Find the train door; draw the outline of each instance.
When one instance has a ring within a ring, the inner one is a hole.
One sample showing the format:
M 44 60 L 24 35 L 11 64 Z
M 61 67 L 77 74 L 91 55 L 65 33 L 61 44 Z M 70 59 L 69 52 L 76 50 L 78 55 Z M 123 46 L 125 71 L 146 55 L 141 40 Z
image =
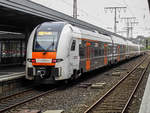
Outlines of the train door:
M 118 54 L 117 61 L 120 61 L 120 46 L 118 44 L 117 51 Z
M 107 55 L 107 46 L 109 45 L 105 44 L 104 45 L 104 65 L 107 65 L 107 60 L 108 62 Z
M 91 67 L 89 66 L 91 65 L 90 58 L 90 47 L 91 43 L 87 42 L 86 43 L 86 71 L 89 71 Z
M 72 67 L 69 68 L 72 68 L 74 70 L 78 70 L 79 68 L 79 44 L 78 40 L 74 39 L 73 38 L 70 50 L 70 63 Z

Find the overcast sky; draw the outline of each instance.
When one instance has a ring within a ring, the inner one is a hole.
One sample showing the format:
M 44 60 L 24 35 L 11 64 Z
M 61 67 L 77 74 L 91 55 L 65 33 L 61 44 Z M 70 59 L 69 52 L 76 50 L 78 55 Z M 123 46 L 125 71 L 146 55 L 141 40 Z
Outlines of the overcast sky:
M 78 19 L 85 21 L 103 28 L 108 30 L 110 31 L 114 31 L 114 12 L 113 12 L 110 10 L 104 10 L 105 7 L 127 7 L 127 9 L 125 10 L 118 10 L 117 15 L 118 24 L 117 25 L 117 31 L 122 33 L 123 36 L 126 36 L 126 32 L 122 32 L 122 31 L 126 31 L 126 21 L 125 21 L 119 18 L 126 17 L 134 17 L 138 18 L 134 21 L 138 21 L 140 23 L 137 25 L 135 25 L 133 32 L 135 37 L 138 35 L 150 36 L 150 14 L 147 0 L 77 0 L 78 2 Z M 66 14 L 72 16 L 73 8 L 73 0 L 31 0 L 33 1 L 46 6 L 53 9 Z

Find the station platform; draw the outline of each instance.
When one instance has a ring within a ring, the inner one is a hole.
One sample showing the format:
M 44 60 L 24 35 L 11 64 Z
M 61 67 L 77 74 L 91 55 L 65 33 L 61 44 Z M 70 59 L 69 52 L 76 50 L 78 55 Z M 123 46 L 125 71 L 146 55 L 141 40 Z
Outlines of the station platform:
M 25 66 L 9 66 L 7 67 L 1 67 L 0 70 L 0 96 L 6 93 L 11 92 L 14 90 L 18 89 L 18 87 L 19 89 L 21 85 L 25 83 L 23 82 L 25 79 Z
M 23 77 L 25 76 L 25 66 L 11 66 L 9 67 L 4 67 L 0 68 L 0 82 L 8 81 L 11 80 Z
M 139 113 L 150 113 L 150 75 L 149 73 L 149 78 L 148 78 L 145 90 L 144 94 L 140 108 Z

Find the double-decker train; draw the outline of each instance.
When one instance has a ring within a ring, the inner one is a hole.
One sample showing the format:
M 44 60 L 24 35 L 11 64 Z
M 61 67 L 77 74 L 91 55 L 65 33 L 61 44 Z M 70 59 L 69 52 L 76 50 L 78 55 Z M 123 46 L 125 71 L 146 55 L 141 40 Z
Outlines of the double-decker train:
M 28 41 L 27 49 L 26 72 L 26 78 L 30 80 L 34 80 L 44 84 L 51 83 L 62 80 L 74 79 L 86 72 L 105 66 L 111 64 L 139 55 L 140 55 L 140 45 L 135 44 L 128 40 L 114 35 L 107 35 L 101 34 L 95 31 L 90 31 L 73 26 L 71 24 L 64 22 L 46 22 L 37 26 L 32 32 Z

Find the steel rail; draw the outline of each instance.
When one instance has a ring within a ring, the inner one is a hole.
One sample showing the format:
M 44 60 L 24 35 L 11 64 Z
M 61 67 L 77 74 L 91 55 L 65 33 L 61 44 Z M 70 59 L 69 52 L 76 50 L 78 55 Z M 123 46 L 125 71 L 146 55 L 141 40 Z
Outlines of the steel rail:
M 34 88 L 31 88 L 21 91 L 18 92 L 7 96 L 5 96 L 1 98 L 0 99 L 1 100 L 9 98 L 13 96 L 14 96 L 24 93 L 28 91 L 30 91 Z
M 84 113 L 88 113 L 100 102 L 109 94 L 121 83 L 129 76 L 132 72 L 146 60 L 146 57 L 144 57 L 142 61 L 133 68 L 128 74 L 124 77 L 116 84 L 109 90 L 101 97 L 93 104 L 85 111 L 84 112 Z
M 149 62 L 147 66 L 142 73 L 140 78 L 137 83 L 135 87 L 128 100 L 124 108 L 121 113 L 125 113 L 126 110 L 128 106 L 134 95 L 137 89 L 140 84 L 140 83 L 142 80 L 142 79 L 144 76 L 149 66 L 150 62 Z
M 55 89 L 50 90 L 35 96 L 22 101 L 17 103 L 13 105 L 10 105 L 10 106 L 3 109 L 0 109 L 0 113 L 8 110 L 12 108 L 25 103 L 37 98 L 47 94 L 51 92 L 55 92 L 58 88 L 53 88 Z

